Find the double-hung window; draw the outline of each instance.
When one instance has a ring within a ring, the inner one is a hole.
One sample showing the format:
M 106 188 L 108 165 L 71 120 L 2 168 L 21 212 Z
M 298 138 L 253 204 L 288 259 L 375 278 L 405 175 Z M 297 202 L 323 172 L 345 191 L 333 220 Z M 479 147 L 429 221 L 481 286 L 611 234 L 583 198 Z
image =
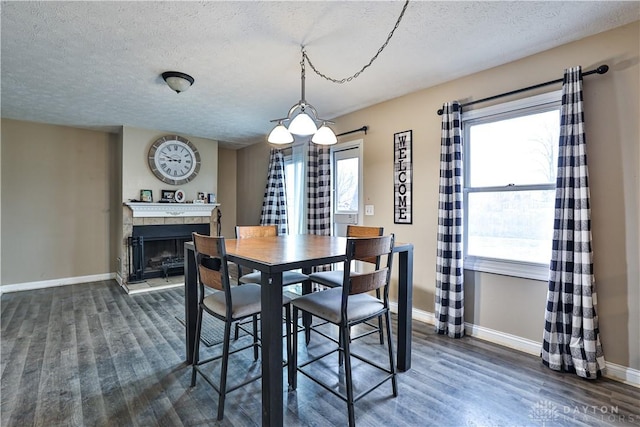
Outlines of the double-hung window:
M 471 111 L 462 115 L 464 138 L 464 170 L 465 242 L 464 246 L 465 268 L 475 270 L 542 280 L 547 280 L 552 246 L 558 142 L 559 138 L 561 92 L 559 91 Z

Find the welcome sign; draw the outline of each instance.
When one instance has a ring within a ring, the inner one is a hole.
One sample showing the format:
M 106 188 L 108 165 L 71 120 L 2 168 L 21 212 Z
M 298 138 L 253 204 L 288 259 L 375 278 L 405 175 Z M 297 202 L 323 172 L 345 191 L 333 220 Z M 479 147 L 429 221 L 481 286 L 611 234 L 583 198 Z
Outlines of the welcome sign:
M 394 223 L 399 224 L 412 224 L 412 130 L 394 133 Z

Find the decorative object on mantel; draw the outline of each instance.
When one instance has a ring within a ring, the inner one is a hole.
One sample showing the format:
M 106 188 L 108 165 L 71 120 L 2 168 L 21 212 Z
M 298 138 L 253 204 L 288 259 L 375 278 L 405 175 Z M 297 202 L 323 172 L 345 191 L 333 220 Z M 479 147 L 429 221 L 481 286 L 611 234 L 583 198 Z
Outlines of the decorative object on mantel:
M 177 189 L 174 194 L 174 198 L 175 202 L 180 203 L 181 203 L 185 202 L 186 198 L 186 196 L 184 190 L 180 189 Z
M 305 100 L 305 62 L 307 62 L 313 71 L 321 77 L 331 82 L 341 84 L 348 82 L 356 78 L 369 67 L 386 47 L 400 23 L 410 0 L 406 0 L 403 8 L 392 30 L 384 43 L 366 65 L 353 75 L 342 79 L 335 79 L 320 72 L 313 64 L 309 58 L 304 45 L 301 46 L 302 58 L 300 63 L 301 69 L 301 99 L 291 107 L 286 117 L 273 120 L 277 124 L 269 134 L 267 139 L 269 143 L 281 145 L 295 142 L 293 134 L 302 137 L 311 136 L 311 142 L 320 145 L 332 145 L 337 143 L 337 138 L 334 132 L 328 125 L 334 123 L 328 120 L 319 118 L 316 109 Z
M 207 200 L 208 203 L 216 203 L 216 193 L 208 193 Z
M 185 184 L 193 180 L 199 172 L 201 164 L 201 160 L 199 152 L 195 145 L 185 138 L 175 135 L 166 135 L 156 140 L 152 145 L 148 154 L 148 163 L 152 172 L 157 178 L 166 183 L 173 185 L 180 185 Z
M 142 189 L 144 190 L 140 190 L 140 201 L 145 202 L 153 202 L 152 190 Z
M 175 202 L 175 195 L 176 191 L 174 190 L 162 190 L 162 197 L 160 201 L 162 203 L 171 203 Z
M 193 203 L 157 203 L 135 202 L 125 202 L 124 204 L 130 208 L 134 218 L 143 217 L 209 217 L 215 208 L 221 205 L 219 204 Z
M 394 134 L 394 224 L 412 224 L 412 129 Z
M 162 77 L 169 87 L 177 93 L 181 93 L 191 87 L 194 82 L 194 78 L 187 74 L 181 72 L 173 71 L 162 72 Z

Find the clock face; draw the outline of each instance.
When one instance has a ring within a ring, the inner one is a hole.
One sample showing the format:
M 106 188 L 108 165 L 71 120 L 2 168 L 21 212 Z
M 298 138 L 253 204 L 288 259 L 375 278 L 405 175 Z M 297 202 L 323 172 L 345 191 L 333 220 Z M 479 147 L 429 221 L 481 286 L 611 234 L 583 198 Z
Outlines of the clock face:
M 200 167 L 200 156 L 196 147 L 188 140 L 179 136 L 169 135 L 156 140 L 149 151 L 148 160 L 149 165 L 155 176 L 164 182 L 174 185 L 180 185 L 189 182 L 195 178 L 199 171 Z

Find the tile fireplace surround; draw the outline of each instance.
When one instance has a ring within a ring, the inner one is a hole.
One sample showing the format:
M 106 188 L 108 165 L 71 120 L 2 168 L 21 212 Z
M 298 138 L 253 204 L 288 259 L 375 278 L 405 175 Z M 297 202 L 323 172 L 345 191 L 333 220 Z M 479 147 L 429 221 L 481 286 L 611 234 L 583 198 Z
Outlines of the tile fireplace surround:
M 120 272 L 121 284 L 126 291 L 130 292 L 130 287 L 134 288 L 134 285 L 129 285 L 128 280 L 129 266 L 130 262 L 129 258 L 128 239 L 132 236 L 133 226 L 144 225 L 148 225 L 203 224 L 209 223 L 210 227 L 211 233 L 215 234 L 217 227 L 217 214 L 216 209 L 220 204 L 198 204 L 176 203 L 134 203 L 132 202 L 123 204 L 123 237 L 121 253 Z

